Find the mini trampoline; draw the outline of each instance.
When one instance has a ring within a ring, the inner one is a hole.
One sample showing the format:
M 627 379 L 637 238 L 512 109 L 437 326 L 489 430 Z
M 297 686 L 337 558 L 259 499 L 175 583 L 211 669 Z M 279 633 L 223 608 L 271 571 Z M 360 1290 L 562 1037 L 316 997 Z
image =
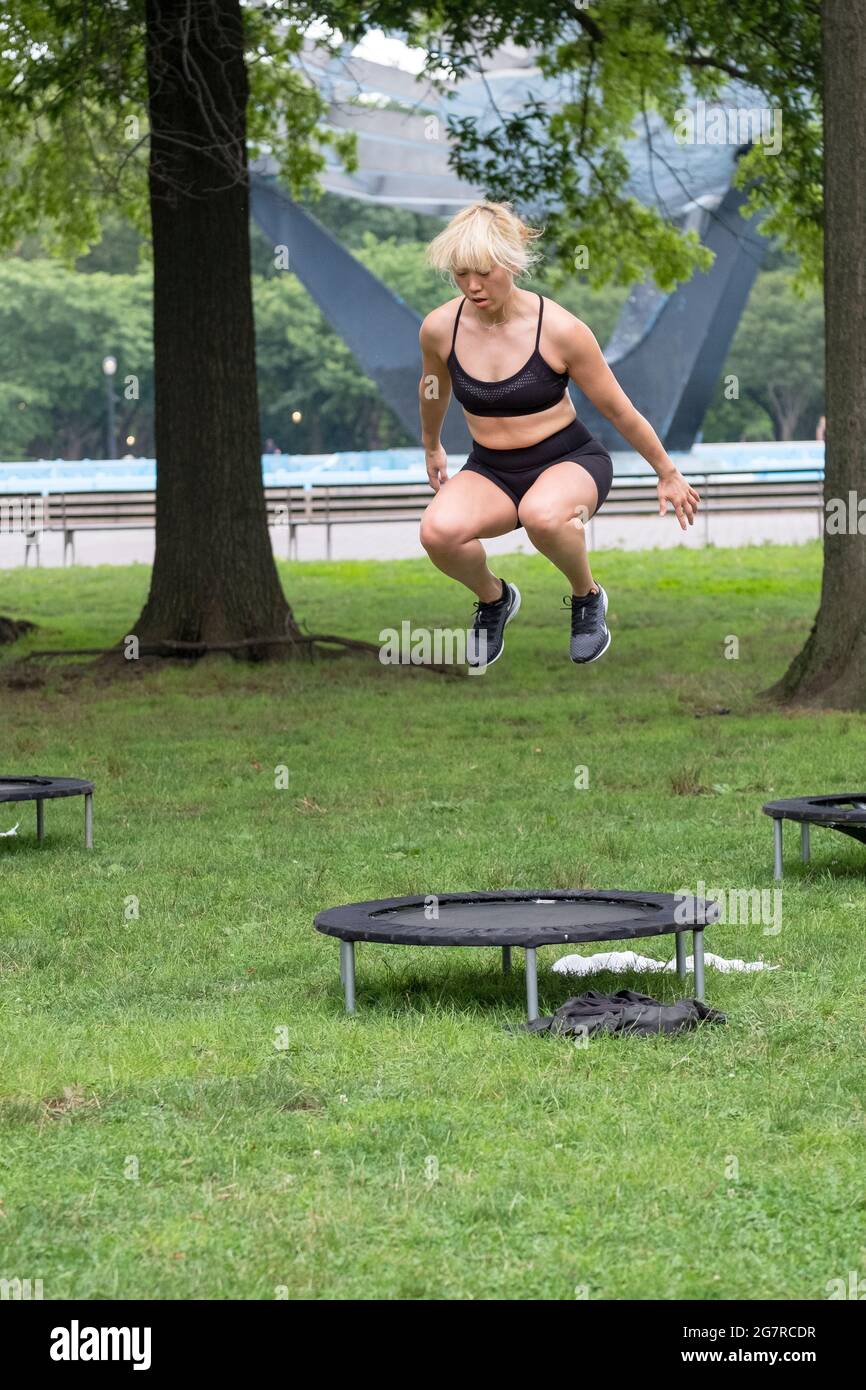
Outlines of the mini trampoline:
M 46 800 L 83 795 L 85 803 L 85 848 L 93 848 L 93 783 L 82 779 L 42 777 L 10 777 L 0 776 L 0 803 L 36 801 L 37 842 L 42 843 L 45 837 L 44 824 L 44 804 Z
M 814 824 L 842 832 L 866 844 L 866 792 L 809 797 L 802 797 L 766 803 L 761 810 L 774 819 L 774 880 L 782 880 L 782 827 L 784 819 L 799 822 L 801 827 L 801 853 L 803 862 L 810 862 L 810 826 Z
M 575 945 L 602 940 L 618 940 L 675 933 L 677 972 L 682 980 L 686 974 L 686 931 L 693 931 L 695 997 L 704 999 L 703 927 L 719 919 L 719 905 L 683 895 L 591 890 L 509 890 L 498 892 L 430 895 L 361 902 L 324 910 L 313 920 L 316 930 L 340 939 L 340 970 L 347 1013 L 355 1010 L 355 943 L 360 941 L 393 945 L 487 947 L 501 948 L 504 973 L 510 972 L 512 947 L 524 950 L 528 1021 L 538 1018 L 537 947 L 547 945 Z

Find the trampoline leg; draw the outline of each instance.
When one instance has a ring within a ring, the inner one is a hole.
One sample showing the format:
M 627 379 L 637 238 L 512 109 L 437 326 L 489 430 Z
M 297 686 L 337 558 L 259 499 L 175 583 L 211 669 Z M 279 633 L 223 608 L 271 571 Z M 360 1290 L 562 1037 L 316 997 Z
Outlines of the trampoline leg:
M 44 807 L 44 800 L 36 800 L 36 816 L 37 838 L 38 843 L 43 843 L 45 836 Z
M 801 822 L 801 849 L 802 859 L 804 863 L 808 863 L 810 859 L 810 825 L 806 822 Z
M 779 818 L 773 820 L 774 836 L 774 879 L 781 882 L 782 876 L 782 820 Z
M 528 1021 L 532 1022 L 538 1018 L 538 997 L 536 948 L 525 948 L 525 967 L 527 1007 Z
M 677 932 L 675 936 L 676 954 L 676 969 L 679 980 L 684 980 L 686 976 L 686 952 L 685 933 L 681 932 Z
M 694 979 L 695 997 L 703 1003 L 705 996 L 704 946 L 702 930 L 694 930 L 693 937 Z
M 92 793 L 85 794 L 85 849 L 93 849 L 93 797 Z
M 502 964 L 503 974 L 508 975 L 511 973 L 511 947 L 505 946 L 502 949 Z
M 355 1012 L 355 971 L 354 942 L 340 941 L 340 975 L 344 987 L 345 1009 L 347 1013 L 351 1014 Z

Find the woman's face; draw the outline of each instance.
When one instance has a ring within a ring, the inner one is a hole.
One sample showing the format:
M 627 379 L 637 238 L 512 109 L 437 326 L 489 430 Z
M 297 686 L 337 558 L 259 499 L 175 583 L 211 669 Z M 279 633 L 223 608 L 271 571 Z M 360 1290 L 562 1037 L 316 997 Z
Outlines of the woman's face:
M 467 269 L 463 267 L 455 267 L 453 273 L 455 282 L 462 293 L 478 307 L 486 311 L 495 311 L 501 308 L 513 291 L 513 277 L 510 271 L 499 265 L 492 265 L 481 270 Z

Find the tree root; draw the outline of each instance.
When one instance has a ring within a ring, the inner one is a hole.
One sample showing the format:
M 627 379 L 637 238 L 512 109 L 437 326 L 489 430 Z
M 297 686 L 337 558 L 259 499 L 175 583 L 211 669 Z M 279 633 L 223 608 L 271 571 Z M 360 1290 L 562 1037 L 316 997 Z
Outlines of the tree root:
M 267 646 L 306 647 L 313 656 L 318 646 L 334 646 L 369 653 L 379 659 L 380 647 L 375 644 L 356 639 L 325 633 L 305 634 L 249 638 L 219 643 L 189 642 L 166 640 L 156 643 L 141 643 L 138 648 L 138 657 L 153 656 L 164 657 L 179 656 L 198 657 L 213 653 L 222 653 Z M 23 661 L 61 657 L 93 656 L 97 657 L 124 656 L 122 646 L 117 645 L 107 648 L 45 649 L 31 651 L 23 657 Z M 439 674 L 462 677 L 465 673 L 461 667 L 436 663 L 424 663 L 423 668 Z

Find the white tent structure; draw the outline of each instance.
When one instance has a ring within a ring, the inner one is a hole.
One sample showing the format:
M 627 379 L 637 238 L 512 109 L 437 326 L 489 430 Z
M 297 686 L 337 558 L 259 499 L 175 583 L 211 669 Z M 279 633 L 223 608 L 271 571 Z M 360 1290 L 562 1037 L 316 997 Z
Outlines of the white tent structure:
M 653 421 L 667 448 L 690 449 L 698 432 L 766 245 L 755 224 L 740 217 L 743 195 L 730 186 L 740 146 L 735 138 L 725 143 L 678 143 L 659 117 L 631 143 L 629 191 L 645 203 L 658 203 L 670 219 L 695 228 L 715 254 L 714 266 L 667 295 L 646 284 L 635 286 L 605 353 L 627 393 Z M 561 81 L 541 74 L 531 51 L 503 47 L 484 62 L 484 71 L 458 81 L 435 82 L 398 65 L 377 61 L 345 47 L 327 52 L 308 41 L 296 61 L 329 101 L 329 119 L 333 127 L 352 130 L 358 137 L 359 169 L 348 173 L 332 154 L 321 181 L 332 194 L 446 217 L 484 192 L 459 179 L 449 166 L 447 116 L 474 116 L 483 129 L 497 125 L 503 114 L 521 109 L 530 96 L 552 108 L 570 95 Z M 267 159 L 253 167 L 252 213 L 273 244 L 288 246 L 291 266 L 411 434 L 417 436 L 418 316 L 363 267 L 343 246 L 282 191 Z M 575 399 L 579 415 L 609 447 L 622 447 L 610 426 L 585 399 Z M 460 413 L 452 404 L 443 433 L 446 448 L 461 449 L 469 439 Z M 754 94 L 732 87 L 732 98 L 745 113 L 754 106 Z

